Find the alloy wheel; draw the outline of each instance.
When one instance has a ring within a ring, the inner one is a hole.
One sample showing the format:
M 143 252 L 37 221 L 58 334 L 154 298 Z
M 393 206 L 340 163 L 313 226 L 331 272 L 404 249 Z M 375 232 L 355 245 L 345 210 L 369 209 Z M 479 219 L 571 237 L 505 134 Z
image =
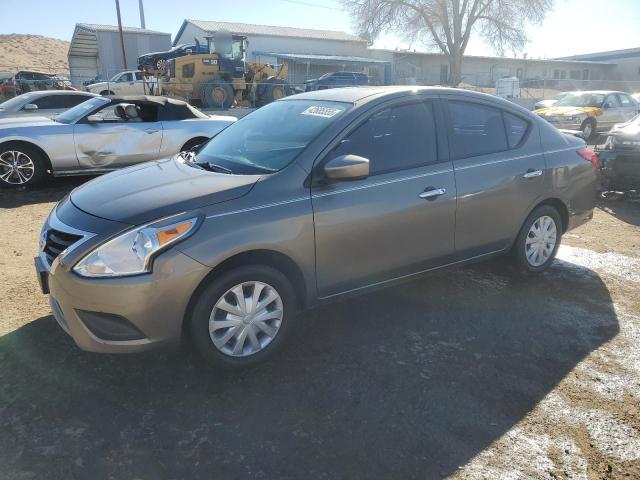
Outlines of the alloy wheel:
M 23 185 L 29 182 L 32 178 L 35 172 L 35 166 L 33 160 L 25 153 L 18 151 L 11 150 L 0 153 L 0 180 L 11 185 Z
M 544 264 L 552 255 L 556 245 L 557 239 L 557 229 L 556 224 L 553 218 L 549 216 L 542 216 L 535 220 L 531 226 L 527 235 L 525 245 L 525 253 L 528 263 L 534 267 L 538 267 Z
M 283 317 L 283 302 L 278 292 L 271 286 L 265 283 L 257 281 L 248 281 L 234 286 L 225 292 L 217 301 L 211 313 L 209 320 L 209 331 L 211 340 L 216 348 L 226 355 L 237 357 L 246 357 L 254 354 L 264 349 L 276 336 L 280 328 Z

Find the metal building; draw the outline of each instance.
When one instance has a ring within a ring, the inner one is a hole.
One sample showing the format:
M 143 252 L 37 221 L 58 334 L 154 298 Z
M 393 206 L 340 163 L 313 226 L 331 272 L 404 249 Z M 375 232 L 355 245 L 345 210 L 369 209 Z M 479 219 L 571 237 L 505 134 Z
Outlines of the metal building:
M 226 22 L 195 20 L 186 19 L 183 23 L 175 37 L 173 45 L 198 42 L 205 42 L 205 37 L 220 31 L 227 31 L 235 34 L 248 36 L 247 60 L 273 64 L 279 64 L 286 61 L 289 65 L 289 84 L 299 84 L 305 80 L 318 77 L 325 73 L 340 70 L 363 72 L 367 73 L 374 84 L 384 82 L 384 69 L 387 62 L 370 58 L 368 51 L 368 41 L 361 37 L 340 31 L 299 28 Z
M 125 70 L 119 33 L 117 26 L 80 23 L 76 25 L 70 45 L 68 55 L 71 82 L 75 85 L 82 85 L 83 81 L 98 78 L 104 80 L 111 78 L 115 74 Z M 123 33 L 127 65 L 127 69 L 136 69 L 138 56 L 151 52 L 168 50 L 171 46 L 171 34 L 151 30 L 132 27 L 123 27 Z

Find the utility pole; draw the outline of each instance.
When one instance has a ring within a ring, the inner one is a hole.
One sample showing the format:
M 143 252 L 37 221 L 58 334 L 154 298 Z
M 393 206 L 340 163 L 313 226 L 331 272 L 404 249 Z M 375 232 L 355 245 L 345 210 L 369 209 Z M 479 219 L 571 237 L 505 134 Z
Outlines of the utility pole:
M 124 70 L 128 70 L 127 64 L 125 48 L 123 33 L 122 26 L 120 8 L 119 4 L 119 0 L 115 0 L 116 6 L 118 25 L 120 40 L 122 52 L 124 66 Z
M 146 29 L 145 18 L 144 11 L 143 0 L 139 0 L 139 6 L 140 20 L 140 24 L 142 29 Z

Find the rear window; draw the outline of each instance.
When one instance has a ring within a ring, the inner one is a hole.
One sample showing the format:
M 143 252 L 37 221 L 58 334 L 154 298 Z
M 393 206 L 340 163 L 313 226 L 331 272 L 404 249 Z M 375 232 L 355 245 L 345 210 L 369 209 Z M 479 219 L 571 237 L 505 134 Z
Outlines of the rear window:
M 476 103 L 457 101 L 448 101 L 451 120 L 452 136 L 452 149 L 456 158 L 465 158 L 508 150 L 507 138 L 500 108 L 499 109 Z
M 504 118 L 509 148 L 514 148 L 520 144 L 524 137 L 528 127 L 528 122 L 520 117 L 506 112 L 504 112 Z

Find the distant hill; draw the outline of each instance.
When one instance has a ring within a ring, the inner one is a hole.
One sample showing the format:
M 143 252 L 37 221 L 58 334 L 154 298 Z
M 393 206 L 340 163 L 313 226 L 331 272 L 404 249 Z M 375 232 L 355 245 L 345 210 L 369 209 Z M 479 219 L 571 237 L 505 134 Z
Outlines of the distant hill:
M 67 57 L 69 42 L 61 40 L 37 35 L 15 34 L 2 34 L 0 38 L 0 71 L 15 71 L 21 69 L 37 70 L 49 73 L 58 73 L 68 75 L 69 70 Z

